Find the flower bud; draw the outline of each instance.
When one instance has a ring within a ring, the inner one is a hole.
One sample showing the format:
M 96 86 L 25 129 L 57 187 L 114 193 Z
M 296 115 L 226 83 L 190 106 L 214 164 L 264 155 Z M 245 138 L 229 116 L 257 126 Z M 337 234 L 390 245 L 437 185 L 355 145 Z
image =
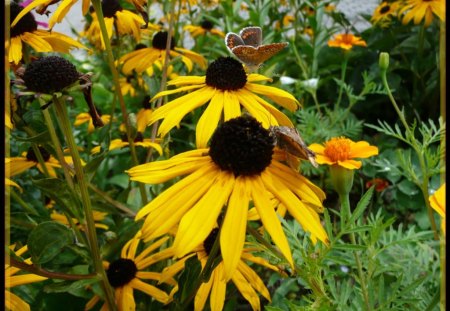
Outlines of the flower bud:
M 387 69 L 389 66 L 389 54 L 385 52 L 381 52 L 379 58 L 379 65 L 381 70 L 387 70 Z

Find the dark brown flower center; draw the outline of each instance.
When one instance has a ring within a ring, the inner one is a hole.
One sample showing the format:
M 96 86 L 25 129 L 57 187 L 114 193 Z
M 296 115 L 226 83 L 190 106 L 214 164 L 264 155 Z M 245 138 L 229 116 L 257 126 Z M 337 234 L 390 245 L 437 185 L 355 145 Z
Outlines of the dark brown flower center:
M 210 31 L 213 27 L 214 26 L 213 23 L 207 20 L 205 20 L 201 22 L 200 25 L 202 28 L 208 31 Z
M 144 140 L 143 133 L 141 132 L 137 132 L 135 137 L 134 142 L 143 142 Z M 124 142 L 128 142 L 128 138 L 126 133 L 122 133 L 121 138 L 122 141 Z
M 32 161 L 38 163 L 38 159 L 32 147 L 29 147 L 29 148 L 26 155 L 27 160 Z M 45 149 L 41 146 L 38 146 L 38 148 L 41 154 L 44 161 L 45 162 L 47 162 L 50 158 L 50 153 Z
M 152 45 L 155 49 L 164 50 L 166 49 L 166 45 L 168 36 L 168 33 L 164 31 L 160 31 L 155 34 L 153 38 Z M 170 48 L 172 51 L 175 47 L 175 41 L 172 35 L 171 39 Z
M 110 264 L 108 269 L 106 272 L 108 280 L 112 287 L 116 288 L 121 287 L 127 284 L 134 279 L 138 270 L 134 261 L 130 259 L 120 258 Z
M 387 4 L 381 8 L 379 12 L 381 13 L 379 14 L 384 14 L 390 11 L 390 5 Z
M 206 239 L 204 240 L 203 244 L 205 251 L 209 257 L 210 254 L 212 249 L 219 232 L 219 230 L 218 228 L 214 228 L 210 233 Z M 219 255 L 220 253 L 220 247 L 219 249 Z
M 206 85 L 222 90 L 237 90 L 242 89 L 246 85 L 247 81 L 247 76 L 244 69 L 242 64 L 238 61 L 230 57 L 220 57 L 210 64 L 206 72 Z
M 36 30 L 37 30 L 37 25 L 36 21 L 34 17 L 31 13 L 26 13 L 19 21 L 15 26 L 11 28 L 10 33 L 11 38 L 14 37 L 18 36 L 26 32 L 32 32 Z M 10 6 L 10 22 L 12 22 L 22 10 L 23 9 L 20 5 L 15 2 L 11 1 Z
M 60 91 L 74 83 L 79 79 L 80 75 L 77 71 L 74 65 L 64 58 L 57 56 L 50 56 L 46 57 L 42 57 L 30 63 L 25 70 L 23 77 L 25 84 L 29 90 L 40 93 L 45 93 L 49 94 Z
M 252 117 L 248 116 L 234 118 L 221 124 L 216 130 L 211 139 L 209 154 L 214 162 L 223 170 L 233 172 L 235 176 L 246 175 L 246 176 L 257 175 L 264 171 L 266 167 L 270 165 L 272 158 L 274 142 L 273 138 L 268 130 L 264 129 L 258 121 Z
M 122 7 L 119 2 L 118 0 L 103 0 L 102 3 L 102 9 L 104 17 L 106 17 L 111 18 L 115 16 L 116 12 L 121 11 L 122 11 Z

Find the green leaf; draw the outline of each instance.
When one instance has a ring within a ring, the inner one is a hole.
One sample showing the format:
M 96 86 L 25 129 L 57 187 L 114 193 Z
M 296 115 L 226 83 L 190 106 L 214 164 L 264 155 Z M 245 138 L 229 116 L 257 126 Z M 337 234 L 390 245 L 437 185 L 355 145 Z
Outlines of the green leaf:
M 351 224 L 355 223 L 356 219 L 357 219 L 361 216 L 368 206 L 369 203 L 373 193 L 374 187 L 373 185 L 363 196 L 359 202 L 358 202 L 357 206 L 351 216 L 349 222 Z
M 91 180 L 94 175 L 97 171 L 98 168 L 104 159 L 105 157 L 105 153 L 107 152 L 104 152 L 99 155 L 95 157 L 85 165 L 83 169 L 87 176 L 89 181 Z
M 400 191 L 407 195 L 415 195 L 419 193 L 419 189 L 414 183 L 409 180 L 405 179 L 397 185 Z
M 76 281 L 68 281 L 55 283 L 48 285 L 44 286 L 44 291 L 47 293 L 54 293 L 67 292 L 75 290 L 92 284 L 98 281 L 95 277 L 91 279 L 84 279 Z
M 18 141 L 34 143 L 43 144 L 45 144 L 52 140 L 51 139 L 48 131 L 44 131 L 32 137 L 23 137 L 16 135 L 15 136 L 13 133 L 12 138 Z
M 27 243 L 30 254 L 31 254 L 32 262 L 36 264 L 42 264 L 50 261 L 60 253 L 64 247 L 73 243 L 73 234 L 67 227 L 59 223 L 52 221 L 40 223 L 35 229 L 33 229 L 29 235 Z
M 78 195 L 70 188 L 66 182 L 60 179 L 52 178 L 45 178 L 47 179 L 33 180 L 33 183 L 47 196 L 52 199 L 72 217 L 79 219 L 83 219 L 80 214 L 81 208 L 81 202 Z
M 365 245 L 347 244 L 340 244 L 338 245 L 334 245 L 333 248 L 335 249 L 349 251 L 363 251 L 367 249 L 367 246 Z
M 196 292 L 197 288 L 195 286 L 196 281 L 200 276 L 202 268 L 200 262 L 196 256 L 192 256 L 192 257 L 188 259 L 185 263 L 185 267 L 183 271 L 180 276 L 178 283 L 179 288 L 178 292 L 174 296 L 178 303 L 182 303 L 192 294 Z M 186 308 L 189 306 L 185 306 Z

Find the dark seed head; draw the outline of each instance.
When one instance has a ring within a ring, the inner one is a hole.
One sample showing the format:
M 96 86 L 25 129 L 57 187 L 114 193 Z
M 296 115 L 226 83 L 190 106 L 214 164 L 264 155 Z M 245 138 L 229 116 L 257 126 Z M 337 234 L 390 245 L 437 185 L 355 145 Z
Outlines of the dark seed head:
M 390 8 L 390 6 L 391 5 L 387 4 L 381 8 L 379 12 L 381 13 L 379 14 L 384 14 L 388 12 L 389 12 Z
M 213 27 L 214 26 L 212 22 L 207 20 L 205 20 L 200 23 L 200 24 L 203 29 L 210 31 Z
M 120 258 L 110 264 L 108 269 L 106 272 L 108 280 L 112 287 L 116 288 L 121 287 L 129 283 L 133 279 L 134 279 L 138 270 L 134 261 L 130 259 Z
M 213 247 L 215 241 L 218 235 L 219 231 L 219 229 L 218 228 L 214 228 L 210 233 L 203 243 L 204 248 L 208 256 L 209 256 Z
M 46 57 L 42 57 L 34 61 L 28 65 L 24 73 L 23 78 L 25 84 L 29 90 L 40 93 L 45 93 L 49 94 L 60 91 L 66 87 L 74 83 L 79 79 L 80 75 L 77 71 L 74 65 L 64 58 L 57 56 L 50 56 Z
M 10 33 L 10 38 L 15 37 L 22 34 L 26 32 L 32 32 L 36 30 L 37 30 L 37 24 L 34 17 L 31 13 L 26 13 L 19 21 L 15 26 L 11 28 Z M 10 22 L 12 22 L 22 10 L 23 9 L 20 5 L 15 2 L 11 1 L 10 6 Z
M 38 163 L 38 159 L 32 147 L 29 147 L 29 148 L 26 155 L 27 160 L 32 161 Z M 41 146 L 38 146 L 38 148 L 43 158 L 44 162 L 47 162 L 50 158 L 50 153 L 45 149 Z
M 152 41 L 152 45 L 155 49 L 164 50 L 166 49 L 166 45 L 168 36 L 168 33 L 164 31 L 160 31 L 155 34 Z M 175 47 L 175 41 L 172 35 L 171 39 L 170 48 L 172 51 Z
M 220 57 L 210 64 L 206 72 L 206 85 L 222 90 L 238 90 L 244 87 L 247 82 L 247 76 L 244 69 L 242 64 L 238 61 L 230 57 Z
M 245 116 L 232 119 L 224 123 L 217 128 L 211 139 L 209 154 L 214 162 L 223 170 L 233 172 L 235 176 L 244 175 L 249 176 L 259 174 L 264 171 L 266 167 L 270 165 L 273 152 L 274 141 L 268 130 L 264 129 L 257 120 L 249 116 Z
M 110 18 L 114 17 L 117 11 L 122 11 L 122 7 L 119 2 L 118 0 L 103 0 L 102 3 L 102 9 L 104 17 L 106 17 Z

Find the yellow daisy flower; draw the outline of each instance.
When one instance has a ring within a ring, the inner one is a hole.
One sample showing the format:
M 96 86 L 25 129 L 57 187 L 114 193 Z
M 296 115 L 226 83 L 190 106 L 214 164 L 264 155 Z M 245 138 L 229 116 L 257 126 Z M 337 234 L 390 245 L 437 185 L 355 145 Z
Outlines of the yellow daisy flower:
M 90 133 L 94 132 L 95 128 L 92 118 L 90 114 L 86 112 L 77 115 L 75 119 L 74 126 L 79 126 L 85 123 L 88 123 L 88 133 Z M 111 119 L 110 115 L 104 114 L 106 115 L 101 115 L 100 117 L 104 125 L 108 124 L 109 123 Z
M 337 47 L 345 50 L 349 50 L 354 46 L 359 46 L 366 47 L 367 45 L 365 41 L 361 38 L 353 35 L 354 34 L 343 33 L 345 34 L 339 34 L 334 37 L 334 39 L 328 41 L 328 46 L 333 47 Z
M 389 2 L 383 1 L 375 10 L 371 19 L 372 24 L 377 24 L 381 26 L 382 27 L 387 27 L 389 24 L 393 16 L 396 16 L 400 7 L 398 2 Z
M 188 31 L 191 35 L 191 36 L 195 38 L 199 36 L 204 35 L 208 33 L 224 38 L 226 36 L 225 35 L 221 30 L 214 28 L 214 24 L 210 21 L 206 20 L 203 20 L 200 24 L 199 26 L 195 25 L 187 25 L 183 27 L 183 30 Z
M 37 24 L 34 17 L 31 13 L 27 13 L 17 24 L 11 25 L 10 34 L 10 41 L 8 55 L 9 62 L 17 64 L 22 60 L 23 52 L 22 54 L 23 43 L 24 43 L 30 46 L 37 52 L 57 52 L 68 53 L 73 48 L 80 48 L 87 49 L 82 44 L 69 37 L 57 32 L 50 32 L 43 30 L 37 29 Z M 16 2 L 10 2 L 10 9 L 11 19 L 13 19 L 20 13 L 21 8 Z
M 219 126 L 212 138 L 210 148 L 199 149 L 179 154 L 168 160 L 148 163 L 131 168 L 127 172 L 131 180 L 151 184 L 162 183 L 181 175 L 189 175 L 166 190 L 141 209 L 136 216 L 136 221 L 145 218 L 142 230 L 144 240 L 148 241 L 167 233 L 179 222 L 179 227 L 173 244 L 175 255 L 179 257 L 184 256 L 205 240 L 212 230 L 225 205 L 229 205 L 223 213 L 224 218 L 220 242 L 220 247 L 225 269 L 225 275 L 230 277 L 238 265 L 244 244 L 249 203 L 252 201 L 257 210 L 263 224 L 274 242 L 293 267 L 293 260 L 287 240 L 275 210 L 270 207 L 270 193 L 283 203 L 289 212 L 302 226 L 304 230 L 324 243 L 328 243 L 328 238 L 316 214 L 323 211 L 324 192 L 304 177 L 280 162 L 283 152 L 273 154 L 274 139 L 270 132 L 252 117 L 247 116 L 228 120 Z
M 154 142 L 149 138 L 144 138 L 142 132 L 137 132 L 134 142 L 135 146 L 140 146 L 146 148 L 152 148 L 156 150 L 161 156 L 162 154 L 162 148 L 159 143 Z M 121 138 L 111 140 L 108 150 L 111 151 L 111 150 L 120 149 L 129 146 L 129 142 L 128 142 L 126 133 L 123 133 Z M 101 146 L 97 146 L 91 149 L 91 154 L 95 154 L 100 152 L 101 150 Z
M 318 164 L 337 165 L 351 170 L 358 169 L 362 166 L 362 161 L 352 160 L 355 158 L 367 158 L 378 154 L 378 148 L 374 146 L 370 146 L 367 142 L 363 141 L 355 142 L 347 138 L 341 137 L 337 137 L 325 142 L 324 145 L 316 144 L 311 144 L 309 147 L 312 151 L 316 153 L 316 160 Z
M 157 94 L 152 98 L 152 102 L 160 97 L 186 91 L 196 90 L 186 95 L 182 96 L 167 103 L 154 111 L 150 121 L 150 125 L 160 119 L 164 119 L 158 130 L 158 135 L 165 136 L 173 127 L 178 126 L 182 118 L 191 111 L 209 102 L 208 106 L 198 122 L 196 132 L 196 142 L 198 148 L 205 148 L 223 113 L 224 122 L 241 115 L 241 105 L 265 127 L 282 125 L 294 127 L 289 118 L 257 94 L 264 95 L 290 111 L 295 111 L 300 105 L 299 101 L 286 91 L 273 87 L 253 83 L 255 82 L 272 80 L 270 78 L 257 74 L 246 74 L 242 63 L 230 57 L 221 57 L 209 65 L 205 76 L 181 76 L 168 82 L 168 86 L 177 86 L 177 89 L 164 91 Z
M 223 310 L 226 294 L 227 283 L 231 280 L 241 294 L 250 304 L 253 310 L 261 310 L 259 294 L 264 297 L 267 301 L 271 301 L 270 293 L 259 276 L 247 263 L 248 262 L 262 266 L 278 272 L 280 270 L 263 258 L 254 256 L 252 252 L 261 250 L 251 245 L 246 245 L 239 256 L 237 268 L 232 275 L 227 278 L 224 263 L 222 260 L 215 266 L 208 281 L 201 284 L 196 293 L 194 301 L 194 311 L 203 311 L 207 300 L 210 296 L 210 306 L 211 310 Z M 218 237 L 219 233 L 219 228 L 214 228 L 205 240 L 193 250 L 193 253 L 186 256 L 167 267 L 162 272 L 162 280 L 174 276 L 184 269 L 185 263 L 191 257 L 196 256 L 204 269 L 215 241 Z M 174 253 L 173 248 L 170 248 L 165 251 Z
M 93 218 L 95 222 L 95 227 L 98 228 L 106 230 L 109 228 L 106 224 L 98 223 L 104 220 L 107 214 L 106 212 L 94 211 L 93 212 Z M 53 211 L 50 215 L 51 219 L 63 224 L 70 227 L 70 223 L 66 215 Z M 82 230 L 86 228 L 80 224 L 79 220 L 72 218 L 72 223 L 74 224 Z
M 445 200 L 446 192 L 446 183 L 444 183 L 439 189 L 434 192 L 432 196 L 429 197 L 429 201 L 431 206 L 441 217 L 441 230 L 444 234 L 445 237 L 445 231 L 446 232 L 445 228 L 446 206 L 446 198 Z
M 140 16 L 128 10 L 123 9 L 117 0 L 102 0 L 102 8 L 108 36 L 111 40 L 113 33 L 113 28 L 115 27 L 119 35 L 132 34 L 135 39 L 139 41 L 141 37 L 141 28 L 145 23 L 144 19 Z M 87 30 L 82 35 L 87 37 L 91 43 L 93 43 L 98 49 L 105 49 L 105 44 L 101 34 L 99 22 L 96 13 L 92 12 L 92 21 Z
M 399 12 L 402 14 L 405 13 L 402 19 L 402 23 L 406 24 L 413 20 L 416 25 L 425 20 L 424 26 L 429 26 L 433 19 L 433 15 L 436 15 L 440 20 L 445 22 L 445 6 L 446 4 L 444 0 L 406 0 L 406 5 L 405 3 Z
M 157 61 L 164 62 L 166 50 L 166 45 L 168 33 L 163 31 L 160 31 L 155 34 L 152 41 L 152 47 L 140 48 L 121 57 L 117 62 L 122 65 L 122 72 L 127 75 L 131 74 L 133 70 L 138 73 L 141 73 L 145 71 Z M 190 72 L 193 68 L 193 63 L 195 63 L 201 67 L 199 68 L 206 69 L 206 61 L 204 57 L 199 54 L 183 48 L 177 47 L 172 36 L 172 40 L 169 55 L 173 58 L 180 57 L 182 61 Z
M 171 257 L 171 254 L 166 251 L 162 251 L 157 253 L 151 253 L 167 241 L 167 237 L 161 238 L 144 249 L 138 254 L 138 248 L 141 241 L 140 238 L 141 233 L 139 231 L 135 237 L 126 243 L 121 251 L 120 258 L 110 263 L 106 263 L 106 272 L 109 282 L 115 291 L 115 299 L 119 311 L 127 311 L 136 310 L 136 308 L 133 291 L 138 290 L 152 297 L 156 300 L 164 304 L 170 302 L 170 297 L 167 293 L 144 281 L 146 280 L 161 281 L 161 273 L 156 272 L 146 271 L 151 265 L 161 260 Z M 90 310 L 102 299 L 96 295 L 89 300 L 85 307 L 85 310 Z M 163 281 L 170 285 L 175 286 L 176 282 L 171 278 L 167 278 Z M 105 304 L 101 310 L 104 310 Z
M 138 95 L 138 90 L 140 90 L 143 92 L 147 93 L 148 91 L 148 87 L 141 75 L 136 77 L 133 75 L 128 75 L 120 78 L 119 81 L 121 88 L 121 92 L 124 96 L 128 94 L 132 97 L 134 97 Z
M 25 274 L 18 274 L 20 269 L 9 265 L 6 260 L 5 267 L 5 306 L 7 310 L 16 310 L 27 311 L 31 310 L 29 304 L 27 303 L 18 296 L 12 293 L 10 289 L 17 286 L 39 282 L 48 279 L 45 277 L 29 273 Z M 15 256 L 21 256 L 28 250 L 26 245 L 15 251 Z M 32 263 L 30 258 L 23 261 L 28 264 Z M 15 245 L 11 245 L 9 248 L 14 252 Z

